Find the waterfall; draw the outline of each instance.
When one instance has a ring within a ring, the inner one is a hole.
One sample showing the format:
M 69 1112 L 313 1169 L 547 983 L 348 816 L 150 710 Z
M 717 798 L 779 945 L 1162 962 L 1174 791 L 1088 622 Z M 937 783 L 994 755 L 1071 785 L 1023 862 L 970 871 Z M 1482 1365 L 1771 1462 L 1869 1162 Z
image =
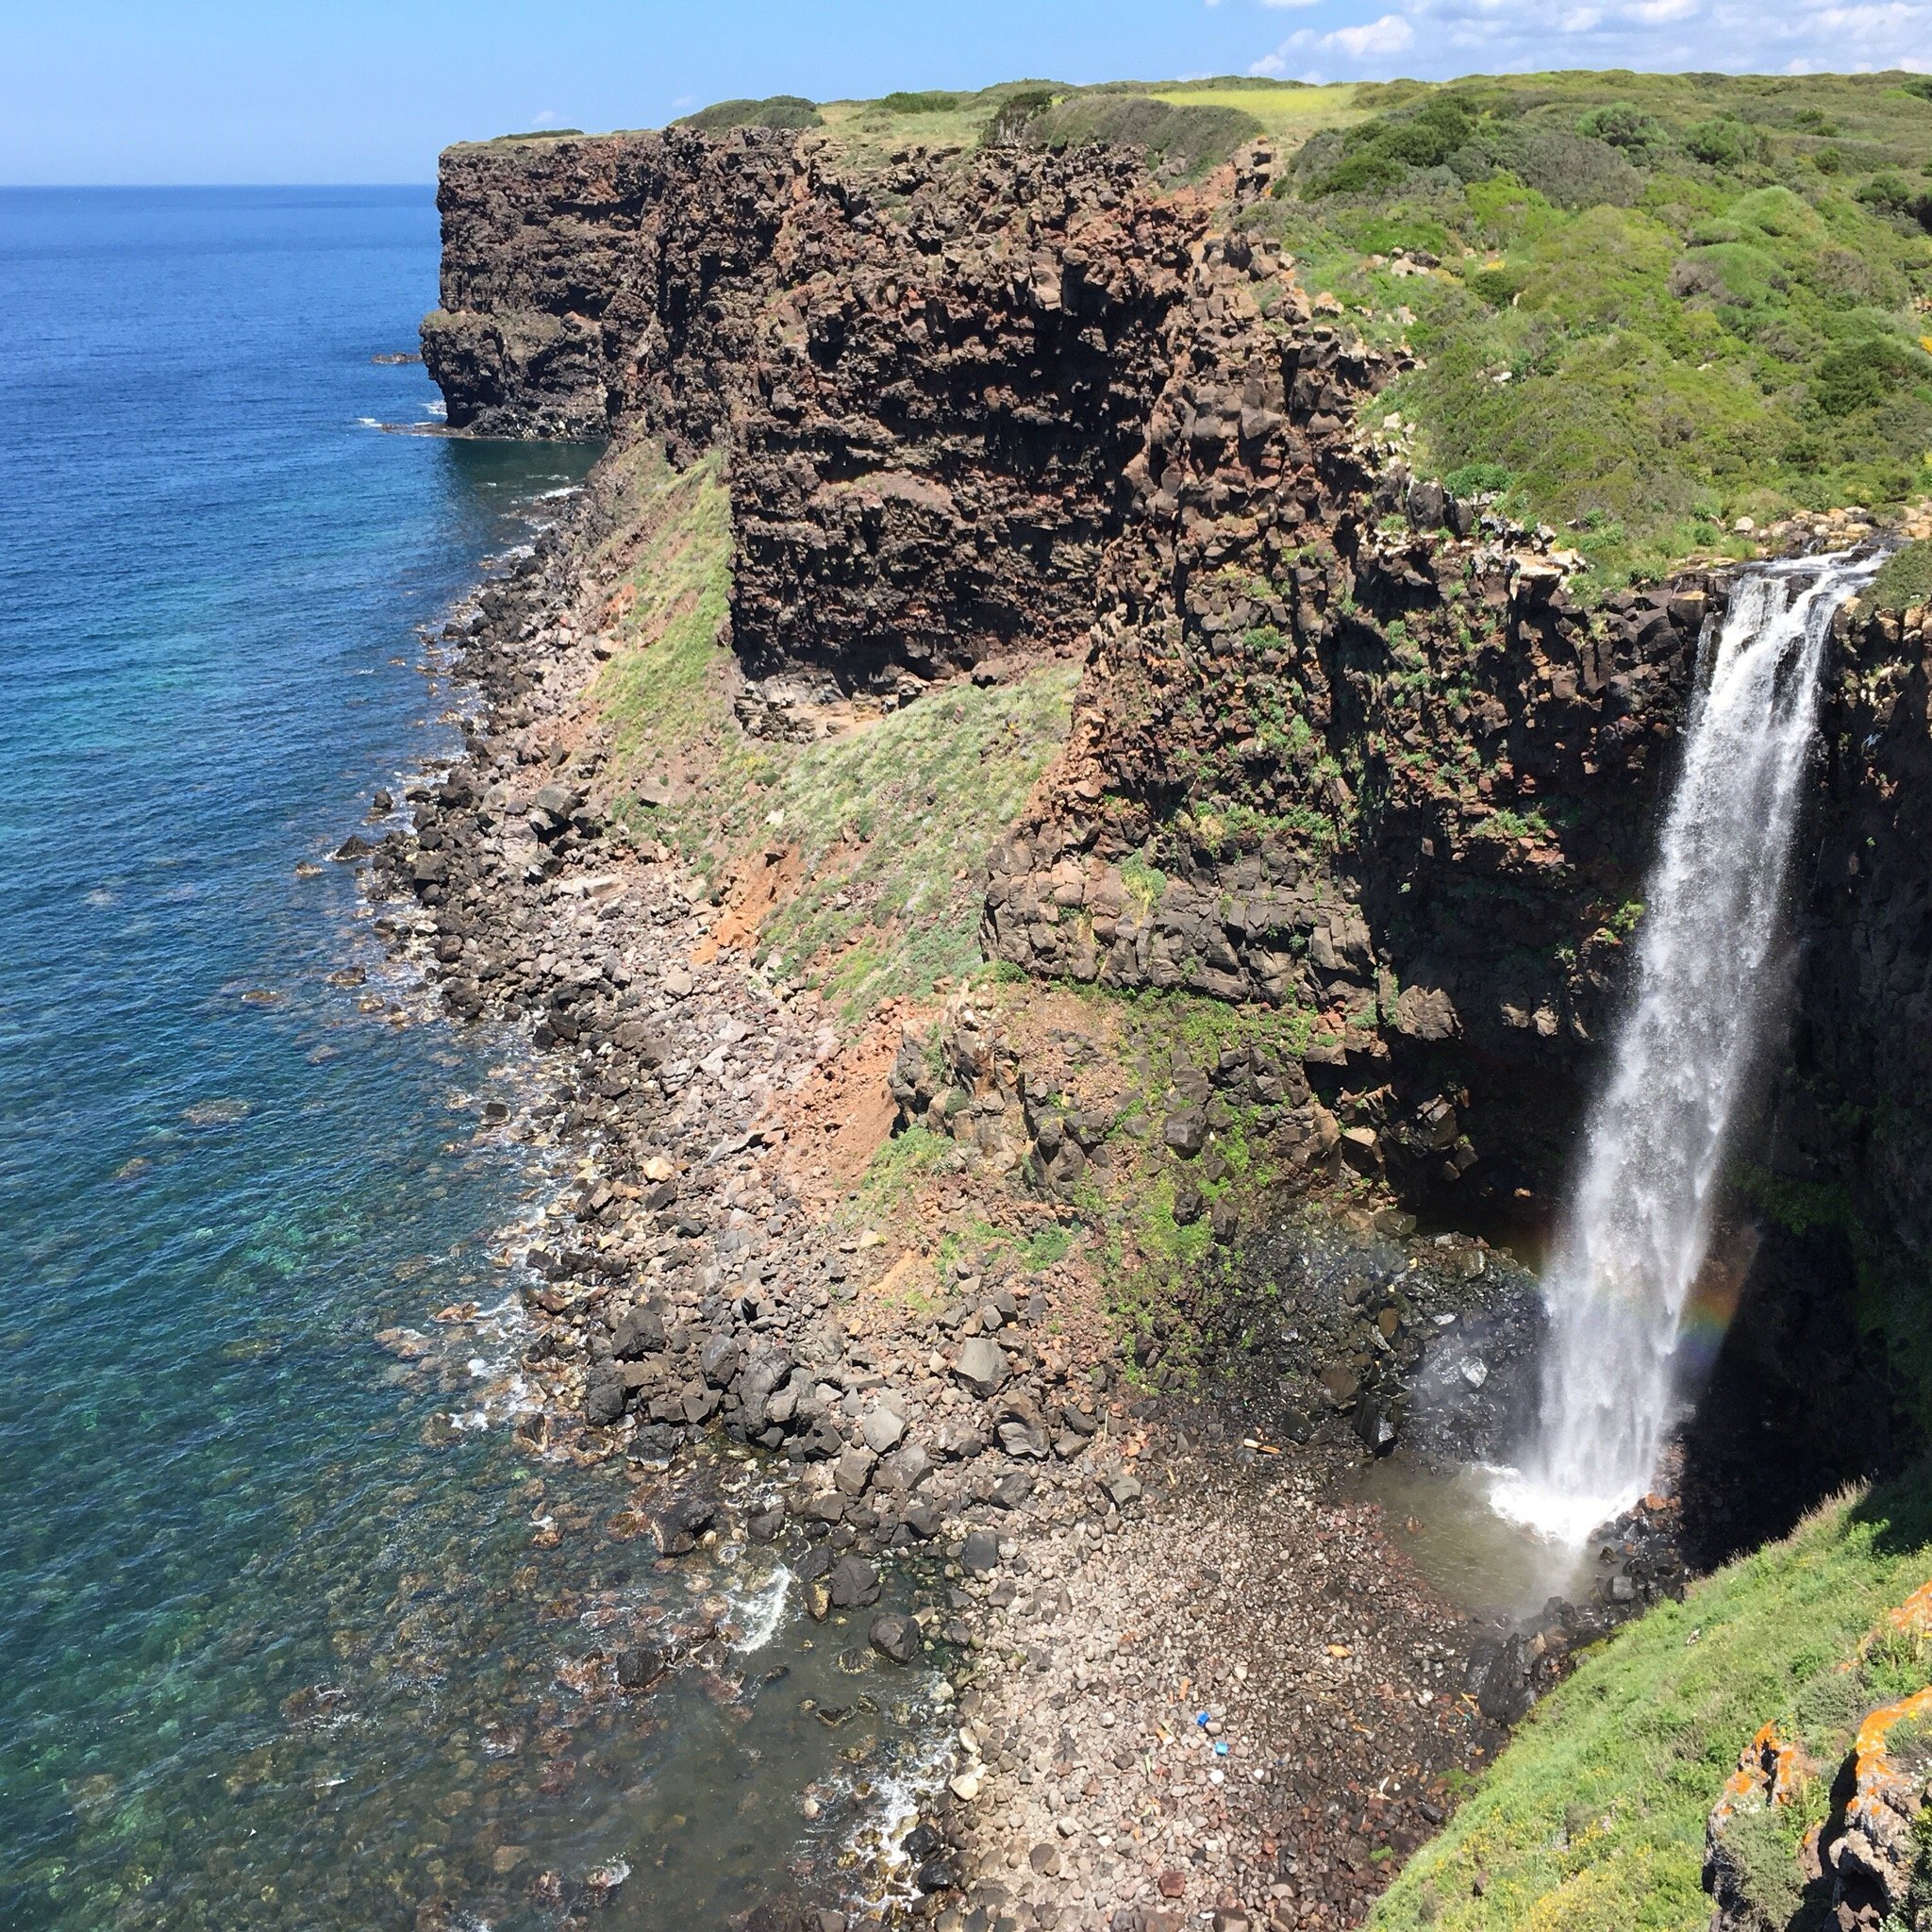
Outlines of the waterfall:
M 1879 560 L 1835 556 L 1765 564 L 1740 575 L 1686 733 L 1683 762 L 1646 890 L 1630 1004 L 1616 1031 L 1607 1079 L 1590 1114 L 1582 1162 L 1542 1286 L 1550 1318 L 1539 1429 L 1520 1470 L 1501 1474 L 1492 1495 L 1499 1511 L 1574 1541 L 1643 1494 L 1653 1476 L 1678 1393 L 1675 1371 L 1680 1328 L 1710 1241 L 1712 1216 L 1732 1126 L 1778 986 L 1785 886 L 1832 615 L 1873 575 Z

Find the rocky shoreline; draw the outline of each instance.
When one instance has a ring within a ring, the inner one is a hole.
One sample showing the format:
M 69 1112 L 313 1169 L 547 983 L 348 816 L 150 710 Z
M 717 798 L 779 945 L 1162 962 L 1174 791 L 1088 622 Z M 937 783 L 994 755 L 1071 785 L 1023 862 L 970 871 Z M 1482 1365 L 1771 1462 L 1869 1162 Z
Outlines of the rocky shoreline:
M 580 611 L 579 558 L 600 515 L 594 492 L 508 577 L 490 583 L 444 632 L 482 705 L 448 774 L 408 792 L 408 828 L 350 841 L 391 952 L 421 965 L 457 1022 L 491 1015 L 528 1027 L 551 1091 L 514 1129 L 569 1153 L 575 1177 L 526 1251 L 525 1372 L 541 1400 L 517 1429 L 533 1454 L 626 1462 L 636 1515 L 669 1567 L 713 1537 L 775 1543 L 816 1617 L 844 1619 L 892 1663 L 937 1665 L 961 1719 L 946 1770 L 872 1913 L 776 1873 L 763 1925 L 934 1919 L 941 1924 L 1170 1927 L 1207 1912 L 1222 1925 L 1352 1925 L 1416 1843 L 1594 1617 L 1555 1607 L 1541 1629 L 1512 1636 L 1442 1602 L 1384 1533 L 1377 1508 L 1347 1490 L 1394 1397 L 1427 1382 L 1425 1340 L 1481 1270 L 1481 1243 L 1452 1242 L 1439 1253 L 1353 1210 L 1327 1231 L 1362 1261 L 1309 1276 L 1321 1320 L 1294 1341 L 1307 1400 L 1284 1414 L 1271 1374 L 1261 1402 L 1196 1408 L 1127 1379 L 1091 1272 L 1069 1260 L 1022 1267 L 1013 1241 L 1058 1213 L 967 1170 L 931 1177 L 917 1198 L 878 1212 L 858 1183 L 891 1125 L 901 1012 L 844 1034 L 811 992 L 770 981 L 733 941 L 731 908 L 658 847 L 607 825 L 596 802 L 603 754 L 583 700 L 601 658 Z M 769 1475 L 734 1505 L 720 1496 L 702 1445 L 723 1437 L 751 1446 Z M 622 1693 L 646 1697 L 677 1657 L 633 1647 L 598 1665 Z M 913 1614 L 878 1609 L 882 1564 L 915 1575 Z M 1624 1605 L 1672 1586 L 1666 1566 L 1636 1567 Z

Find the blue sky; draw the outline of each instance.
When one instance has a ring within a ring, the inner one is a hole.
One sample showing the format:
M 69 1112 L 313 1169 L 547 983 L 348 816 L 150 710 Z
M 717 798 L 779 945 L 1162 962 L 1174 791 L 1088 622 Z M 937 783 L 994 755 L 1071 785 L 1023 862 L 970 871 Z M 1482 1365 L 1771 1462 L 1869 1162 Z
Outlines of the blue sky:
M 874 94 L 898 87 L 972 87 L 1025 75 L 1074 81 L 1253 72 L 1327 79 L 1586 66 L 1775 71 L 1932 65 L 1932 0 L 586 0 L 544 6 L 526 0 L 71 0 L 53 6 L 11 0 L 0 7 L 0 183 L 428 181 L 445 142 L 544 125 L 652 126 L 717 98 L 788 91 L 819 98 Z

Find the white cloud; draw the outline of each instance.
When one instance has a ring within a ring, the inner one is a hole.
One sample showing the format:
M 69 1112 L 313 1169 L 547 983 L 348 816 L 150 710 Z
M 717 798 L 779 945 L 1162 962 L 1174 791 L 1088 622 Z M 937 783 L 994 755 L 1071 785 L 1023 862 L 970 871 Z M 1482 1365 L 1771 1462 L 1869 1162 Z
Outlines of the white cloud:
M 1391 11 L 1371 21 L 1341 27 L 1323 33 L 1306 27 L 1290 36 L 1274 52 L 1252 64 L 1250 73 L 1280 75 L 1291 65 L 1291 56 L 1301 57 L 1317 52 L 1336 53 L 1354 64 L 1370 63 L 1403 52 L 1415 42 L 1415 28 L 1409 17 Z M 1298 77 L 1308 79 L 1314 77 L 1306 72 Z
M 1800 72 L 1932 68 L 1932 0 L 1579 0 L 1552 8 L 1548 0 L 1396 0 L 1394 9 L 1364 20 L 1346 17 L 1366 10 L 1361 0 L 1329 0 L 1333 8 L 1322 28 L 1301 27 L 1253 63 L 1249 72 L 1310 79 L 1390 76 L 1398 70 L 1423 78 L 1548 67 L 1553 33 L 1561 32 L 1561 64 L 1567 67 Z M 1320 4 L 1320 0 L 1259 0 L 1267 7 Z
M 1335 47 L 1354 59 L 1362 60 L 1402 52 L 1412 44 L 1416 33 L 1408 19 L 1400 14 L 1387 13 L 1372 22 L 1338 29 L 1323 38 L 1323 44 Z

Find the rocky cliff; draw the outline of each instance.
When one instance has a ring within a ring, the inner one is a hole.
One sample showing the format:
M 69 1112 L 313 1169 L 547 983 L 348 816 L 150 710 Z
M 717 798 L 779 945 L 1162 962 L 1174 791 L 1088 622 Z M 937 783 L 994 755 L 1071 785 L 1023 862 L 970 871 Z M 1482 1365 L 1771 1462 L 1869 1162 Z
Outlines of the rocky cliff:
M 985 950 L 1032 974 L 1125 989 L 1167 989 L 1275 1009 L 1342 1142 L 1326 1157 L 1442 1213 L 1538 1212 L 1559 1183 L 1636 922 L 1658 801 L 1724 578 L 1703 573 L 1580 608 L 1555 531 L 1524 529 L 1409 471 L 1405 425 L 1375 400 L 1399 365 L 1311 304 L 1291 258 L 1239 220 L 1276 158 L 1260 143 L 1198 190 L 1160 192 L 1127 153 L 906 147 L 861 162 L 819 134 L 741 129 L 491 143 L 444 157 L 442 306 L 423 335 L 454 426 L 492 434 L 651 436 L 679 458 L 725 446 L 734 549 L 728 632 L 753 696 L 740 715 L 767 728 L 802 696 L 861 692 L 901 704 L 960 671 L 986 680 L 1029 657 L 1083 652 L 1087 665 L 1066 752 L 994 862 L 986 900 Z M 1764 1143 L 1751 1150 L 1764 1241 L 1748 1290 L 1761 1314 L 1733 1343 L 1761 1369 L 1824 1351 L 1869 1392 L 1860 1332 L 1889 1328 L 1903 1374 L 1932 1383 L 1910 1308 L 1931 1227 L 1923 1125 L 1932 883 L 1914 812 L 1931 756 L 1924 615 L 1841 625 L 1814 818 L 1794 1027 Z
M 1803 1441 L 1836 1444 L 1847 1467 L 1884 1467 L 1932 1431 L 1932 867 L 1924 801 L 1932 793 L 1932 625 L 1924 610 L 1844 612 L 1822 716 L 1823 738 L 1797 919 L 1791 1024 L 1775 1066 L 1764 1127 L 1741 1176 L 1758 1242 L 1726 1343 L 1726 1366 L 1796 1423 Z
M 442 165 L 443 307 L 424 327 L 425 360 L 448 397 L 451 425 L 490 434 L 653 434 L 685 456 L 721 437 L 731 442 L 735 539 L 734 640 L 748 667 L 870 689 L 1075 641 L 1091 619 L 1098 561 L 1132 500 L 1124 475 L 1164 375 L 1162 324 L 1182 294 L 1207 215 L 1201 207 L 1154 195 L 1130 160 L 1106 152 L 949 154 L 909 150 L 869 183 L 838 174 L 805 135 L 740 129 L 722 139 L 674 132 L 453 150 Z

